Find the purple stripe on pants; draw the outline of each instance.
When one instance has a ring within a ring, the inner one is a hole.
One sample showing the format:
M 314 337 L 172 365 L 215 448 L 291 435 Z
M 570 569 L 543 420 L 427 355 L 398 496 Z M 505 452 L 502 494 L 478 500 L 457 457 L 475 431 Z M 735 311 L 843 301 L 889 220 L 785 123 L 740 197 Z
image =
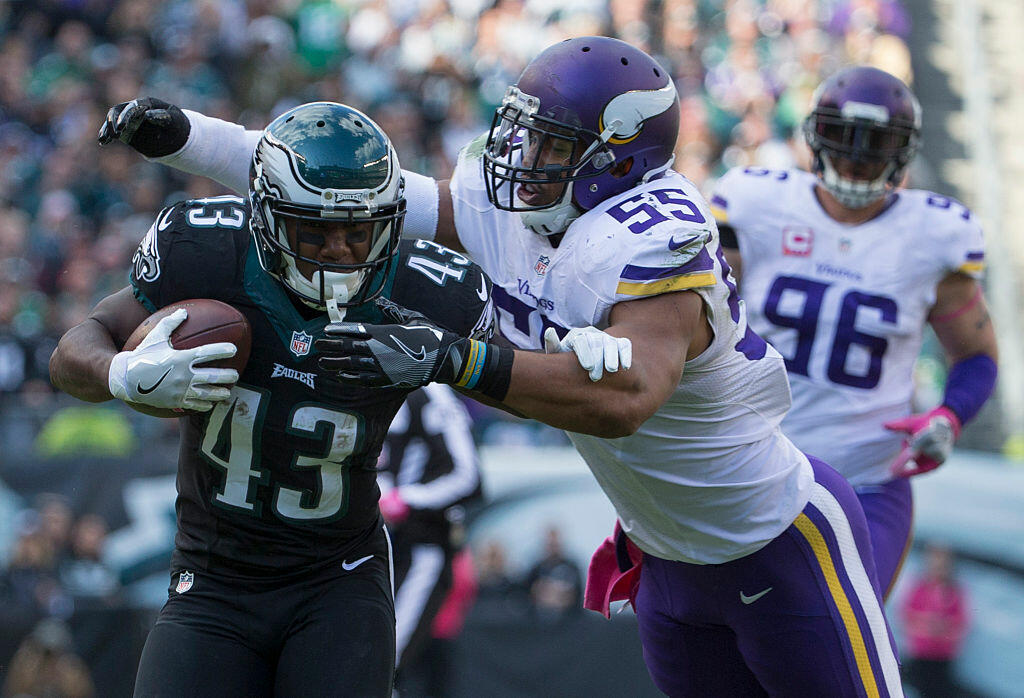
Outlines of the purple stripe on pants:
M 904 477 L 881 484 L 859 487 L 855 490 L 864 512 L 869 529 L 875 564 L 883 597 L 888 595 L 902 566 L 905 555 L 910 543 L 913 514 L 911 483 Z
M 866 521 L 851 486 L 830 467 L 811 458 L 816 482 L 838 502 L 838 513 L 808 503 L 802 518 L 764 548 L 743 558 L 719 565 L 694 565 L 645 555 L 636 607 L 645 660 L 655 684 L 669 696 L 867 696 L 866 685 L 874 685 L 880 696 L 891 696 L 882 673 L 882 663 L 895 668 L 891 639 L 884 628 L 883 647 L 877 647 L 864 610 L 869 609 L 884 626 Z M 836 516 L 844 517 L 857 549 L 847 551 L 847 560 L 858 567 L 867 587 L 866 598 L 859 597 L 850 578 L 833 526 Z M 844 622 L 840 600 L 866 654 L 857 663 L 853 634 Z M 822 566 L 822 555 L 827 562 L 828 572 Z

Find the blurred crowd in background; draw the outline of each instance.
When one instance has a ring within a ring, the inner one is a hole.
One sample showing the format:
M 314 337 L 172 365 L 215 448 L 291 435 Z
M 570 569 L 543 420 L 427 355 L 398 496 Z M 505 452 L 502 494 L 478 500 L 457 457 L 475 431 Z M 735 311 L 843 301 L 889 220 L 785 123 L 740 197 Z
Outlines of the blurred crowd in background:
M 59 335 L 83 319 L 97 300 L 124 286 L 131 253 L 161 208 L 179 199 L 225 193 L 218 185 L 146 162 L 124 146 L 99 148 L 94 137 L 109 106 L 146 95 L 259 128 L 296 103 L 320 99 L 343 101 L 367 111 L 392 136 L 404 167 L 443 176 L 450 172 L 460 147 L 488 127 L 493 109 L 529 59 L 545 47 L 569 35 L 606 34 L 626 39 L 657 56 L 673 73 L 683 106 L 676 168 L 701 185 L 734 165 L 788 166 L 806 159 L 798 129 L 815 85 L 845 61 L 872 62 L 910 81 L 909 15 L 896 0 L 484 0 L 11 0 L 0 4 L 0 392 L 5 418 L 0 428 L 5 443 L 28 443 L 64 397 L 54 395 L 47 378 L 47 361 Z M 480 435 L 488 442 L 562 443 L 561 433 L 511 423 L 476 408 Z M 175 428 L 130 415 L 135 433 Z

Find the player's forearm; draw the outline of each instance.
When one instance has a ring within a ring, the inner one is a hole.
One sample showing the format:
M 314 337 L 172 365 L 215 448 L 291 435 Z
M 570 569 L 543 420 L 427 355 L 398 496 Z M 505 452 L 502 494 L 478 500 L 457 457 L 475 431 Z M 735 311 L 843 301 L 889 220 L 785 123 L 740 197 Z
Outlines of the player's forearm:
M 516 351 L 508 393 L 502 402 L 525 416 L 561 429 L 608 438 L 618 438 L 632 434 L 662 405 L 669 395 L 655 387 L 645 374 L 642 363 L 635 364 L 630 370 L 607 375 L 597 382 L 592 382 L 571 352 L 553 355 Z
M 262 131 L 247 131 L 243 126 L 211 117 L 189 110 L 183 110 L 191 124 L 188 139 L 182 149 L 170 155 L 152 160 L 188 173 L 208 177 L 242 195 L 249 189 L 249 170 L 255 148 Z
M 49 364 L 51 382 L 57 388 L 79 399 L 89 402 L 102 402 L 112 398 L 108 385 L 110 363 L 117 350 L 109 333 L 98 321 L 91 318 L 65 332 L 51 358 Z

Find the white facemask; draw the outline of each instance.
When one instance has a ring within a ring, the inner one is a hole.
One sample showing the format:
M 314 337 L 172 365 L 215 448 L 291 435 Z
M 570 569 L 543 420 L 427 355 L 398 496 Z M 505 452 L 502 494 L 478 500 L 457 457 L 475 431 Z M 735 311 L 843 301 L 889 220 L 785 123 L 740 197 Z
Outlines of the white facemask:
M 822 152 L 820 156 L 823 166 L 821 181 L 824 187 L 840 204 L 851 209 L 860 209 L 865 207 L 885 196 L 888 191 L 888 182 L 896 168 L 896 163 L 888 163 L 877 179 L 867 181 L 861 180 L 853 180 L 840 176 L 827 153 Z

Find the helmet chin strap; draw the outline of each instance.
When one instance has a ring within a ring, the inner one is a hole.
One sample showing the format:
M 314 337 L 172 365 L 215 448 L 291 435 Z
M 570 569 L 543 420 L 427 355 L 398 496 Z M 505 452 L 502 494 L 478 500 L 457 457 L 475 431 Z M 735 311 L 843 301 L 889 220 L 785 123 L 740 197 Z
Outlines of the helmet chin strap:
M 326 301 L 328 315 L 332 323 L 339 323 L 343 321 L 347 310 L 345 307 L 339 307 L 339 302 L 344 303 L 348 301 L 349 297 L 349 292 L 348 287 L 342 284 L 334 284 L 332 287 L 332 292 L 330 297 Z
M 300 298 L 305 305 L 320 311 L 326 310 L 332 322 L 342 322 L 347 309 L 339 307 L 353 297 L 360 287 L 364 276 L 364 272 L 343 273 L 314 271 L 311 279 L 306 279 L 293 264 L 288 263 L 284 275 L 286 284 L 301 294 Z M 323 306 L 307 298 L 320 295 L 320 274 L 324 273 L 324 291 L 325 297 Z

